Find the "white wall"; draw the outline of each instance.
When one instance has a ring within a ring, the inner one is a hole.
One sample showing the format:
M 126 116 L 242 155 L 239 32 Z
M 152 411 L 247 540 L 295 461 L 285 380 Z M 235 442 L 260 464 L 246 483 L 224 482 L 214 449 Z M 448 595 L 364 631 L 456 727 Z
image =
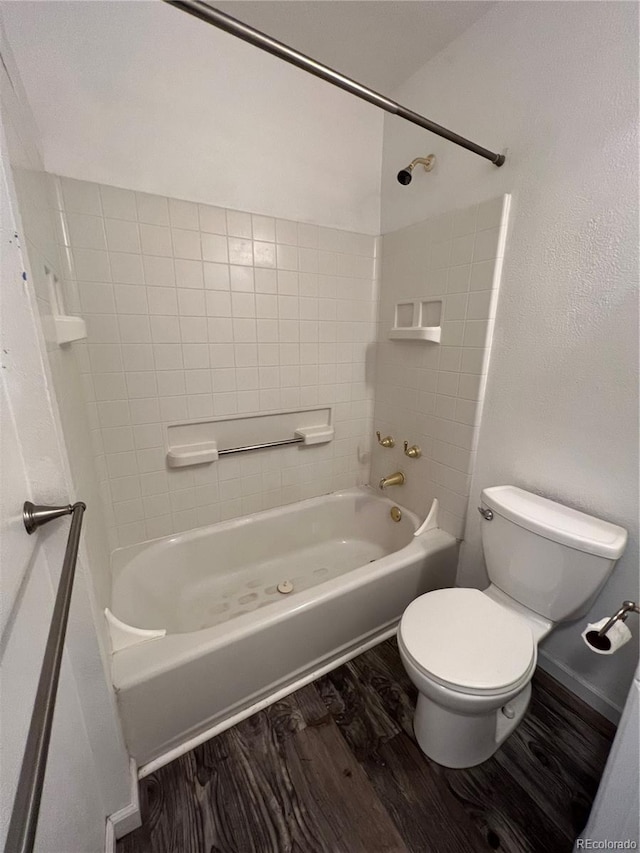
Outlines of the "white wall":
M 444 210 L 437 216 L 384 236 L 382 243 L 382 273 L 380 287 L 380 306 L 376 355 L 374 429 L 394 437 L 396 444 L 392 449 L 373 443 L 371 484 L 377 486 L 381 478 L 401 469 L 406 478 L 401 489 L 390 488 L 387 494 L 425 518 L 435 497 L 439 502 L 438 525 L 457 538 L 462 538 L 477 444 L 486 381 L 508 219 L 509 197 L 501 196 L 478 205 L 472 205 L 457 211 Z M 412 298 L 441 304 L 441 343 L 421 341 L 389 339 L 397 303 Z M 414 460 L 404 454 L 404 441 L 420 447 L 422 455 Z
M 33 163 L 32 192 L 39 181 L 37 140 L 21 97 L 20 83 L 8 49 L 3 40 L 2 101 L 3 112 L 2 145 L 3 180 L 2 217 L 2 336 L 4 396 L 2 410 L 3 464 L 2 498 L 3 632 L 2 636 L 3 716 L 3 818 L 11 805 L 54 596 L 63 557 L 68 524 L 62 523 L 28 538 L 21 525 L 20 504 L 29 497 L 37 502 L 65 503 L 78 497 L 64 446 L 61 425 L 38 314 L 38 298 L 27 249 L 45 250 L 47 233 L 53 234 L 53 226 L 46 223 L 47 207 L 43 205 L 38 220 L 31 204 L 25 205 L 31 225 L 27 236 L 21 219 L 9 165 L 15 151 L 21 156 L 21 164 Z M 82 545 L 74 587 L 63 669 L 39 832 L 39 850 L 96 851 L 104 846 L 105 816 L 128 805 L 131 798 L 129 767 L 105 660 L 96 632 L 94 588 L 88 566 L 93 562 Z M 90 501 L 89 512 L 100 512 Z
M 42 133 L 45 166 L 48 172 L 179 198 L 371 234 L 379 232 L 382 114 L 379 110 L 161 2 L 3 2 L 2 13 L 28 95 Z
M 56 217 L 64 256 L 69 258 L 65 275 L 89 330 L 87 342 L 71 346 L 79 355 L 88 415 L 112 547 L 128 545 L 367 482 L 373 393 L 372 366 L 368 357 L 376 332 L 375 238 L 362 235 L 62 178 L 58 180 Z M 332 408 L 335 438 L 329 445 L 282 448 L 192 468 L 166 468 L 166 428 L 173 423 L 279 412 L 319 406 Z
M 597 618 L 615 609 L 623 599 L 638 597 L 637 244 L 637 5 L 629 3 L 522 3 L 499 4 L 394 93 L 399 100 L 496 151 L 509 146 L 508 162 L 500 169 L 463 150 L 395 121 L 385 124 L 383 171 L 383 231 L 392 230 L 440 211 L 445 203 L 467 204 L 510 191 L 513 201 L 489 378 L 470 504 L 475 506 L 482 486 L 511 482 L 625 526 L 631 535 L 627 550 L 590 615 Z M 629 644 L 611 659 L 592 655 L 580 641 L 578 624 L 558 628 L 544 644 L 543 664 L 611 716 L 624 702 L 637 657 L 637 642 Z M 467 524 L 459 577 L 461 584 L 482 586 L 485 582 L 477 513 L 471 513 Z M 429 175 L 416 174 L 409 188 L 395 182 L 396 171 L 413 157 L 433 151 L 438 155 L 437 169 Z

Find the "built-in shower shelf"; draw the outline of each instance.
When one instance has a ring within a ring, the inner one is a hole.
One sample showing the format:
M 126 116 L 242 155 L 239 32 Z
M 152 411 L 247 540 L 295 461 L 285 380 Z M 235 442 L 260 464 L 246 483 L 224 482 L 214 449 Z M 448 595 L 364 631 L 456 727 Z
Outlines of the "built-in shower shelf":
M 82 317 L 70 315 L 62 316 L 60 315 L 52 317 L 56 340 L 59 345 L 67 344 L 72 342 L 87 339 L 87 334 L 86 323 Z
M 412 327 L 392 328 L 389 334 L 389 339 L 421 340 L 439 343 L 441 339 L 441 326 L 434 326 L 432 327 Z
M 61 282 L 49 268 L 45 266 L 44 271 L 47 283 L 51 311 L 44 326 L 46 339 L 54 342 L 61 346 L 67 344 L 87 338 L 87 330 L 85 321 L 82 317 L 68 314 L 65 305 L 65 300 Z
M 429 341 L 439 343 L 441 339 L 441 327 L 440 323 L 442 310 L 442 300 L 425 300 L 420 298 L 407 300 L 396 303 L 395 309 L 394 324 L 389 333 L 389 339 Z

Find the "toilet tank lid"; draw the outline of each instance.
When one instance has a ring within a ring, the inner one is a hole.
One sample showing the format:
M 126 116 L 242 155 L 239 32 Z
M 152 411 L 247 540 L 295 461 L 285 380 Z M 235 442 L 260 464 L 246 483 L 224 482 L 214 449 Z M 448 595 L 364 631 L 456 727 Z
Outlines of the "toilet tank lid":
M 484 504 L 498 514 L 520 526 L 553 541 L 583 552 L 608 559 L 617 560 L 623 553 L 627 539 L 627 531 L 622 527 L 602 520 L 514 486 L 507 485 L 487 488 L 482 491 L 482 500 Z

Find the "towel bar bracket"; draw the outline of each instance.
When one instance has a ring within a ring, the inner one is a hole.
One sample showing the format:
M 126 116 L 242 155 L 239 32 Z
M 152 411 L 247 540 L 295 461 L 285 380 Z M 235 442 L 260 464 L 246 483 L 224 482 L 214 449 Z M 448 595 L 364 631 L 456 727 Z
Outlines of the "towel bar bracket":
M 69 504 L 65 506 L 56 506 L 36 505 L 29 501 L 25 501 L 23 508 L 23 520 L 26 531 L 30 534 L 34 533 L 38 528 L 52 520 L 68 515 L 72 514 L 77 507 L 82 506 L 83 510 L 86 510 L 86 504 L 79 502 L 73 505 Z

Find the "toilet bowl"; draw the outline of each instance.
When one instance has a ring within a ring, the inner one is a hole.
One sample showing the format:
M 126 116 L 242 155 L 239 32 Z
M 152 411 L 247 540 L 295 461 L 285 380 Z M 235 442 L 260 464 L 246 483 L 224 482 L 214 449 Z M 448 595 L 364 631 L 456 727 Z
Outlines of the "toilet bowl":
M 598 593 L 627 543 L 625 530 L 509 485 L 483 490 L 483 548 L 491 585 L 484 590 L 458 588 L 437 590 L 418 597 L 405 609 L 398 631 L 398 646 L 404 667 L 419 693 L 414 720 L 414 732 L 421 750 L 435 762 L 451 768 L 471 767 L 489 759 L 525 716 L 531 693 L 531 681 L 536 667 L 538 642 L 560 621 L 584 614 Z

